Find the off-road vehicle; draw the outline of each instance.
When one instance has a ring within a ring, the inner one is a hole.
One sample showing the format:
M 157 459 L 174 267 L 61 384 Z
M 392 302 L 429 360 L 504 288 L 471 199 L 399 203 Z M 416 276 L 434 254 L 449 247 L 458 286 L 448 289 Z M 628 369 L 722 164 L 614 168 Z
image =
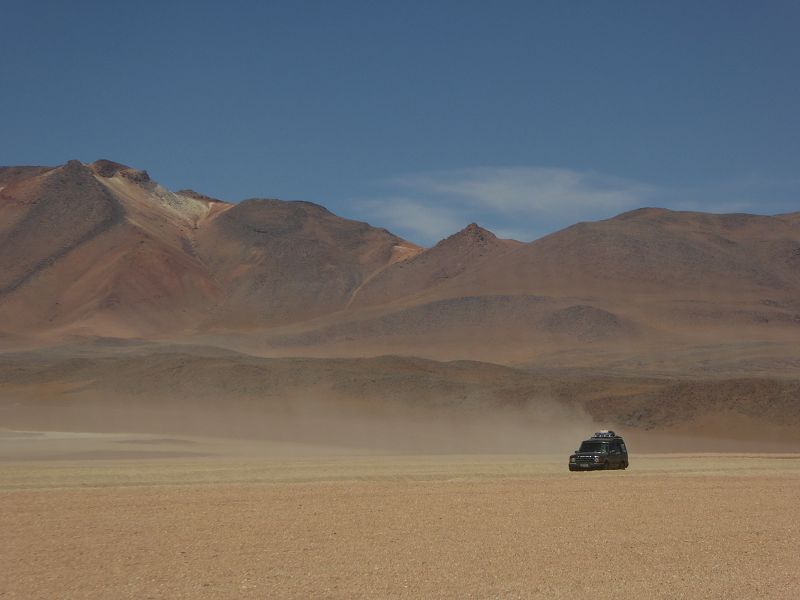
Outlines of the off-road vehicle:
M 569 470 L 574 471 L 618 469 L 626 469 L 628 465 L 628 453 L 624 440 L 613 431 L 603 430 L 596 433 L 589 439 L 582 442 L 580 448 L 569 457 Z

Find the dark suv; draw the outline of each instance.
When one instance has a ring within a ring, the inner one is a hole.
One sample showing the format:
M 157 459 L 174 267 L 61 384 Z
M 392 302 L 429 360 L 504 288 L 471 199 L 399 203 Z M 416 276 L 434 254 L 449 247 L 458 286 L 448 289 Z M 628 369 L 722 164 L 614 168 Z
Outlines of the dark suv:
M 580 447 L 569 459 L 569 471 L 575 471 L 595 470 L 602 469 L 626 469 L 628 465 L 628 453 L 624 440 L 613 431 L 604 430 L 594 434 L 591 438 L 582 442 Z

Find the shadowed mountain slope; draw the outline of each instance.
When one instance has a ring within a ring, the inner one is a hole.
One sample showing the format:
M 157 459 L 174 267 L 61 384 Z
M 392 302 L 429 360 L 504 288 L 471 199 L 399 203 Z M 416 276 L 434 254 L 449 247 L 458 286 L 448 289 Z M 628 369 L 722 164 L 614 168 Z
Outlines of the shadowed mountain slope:
M 213 318 L 213 326 L 246 328 L 255 324 L 277 324 L 306 319 L 344 308 L 358 288 L 372 275 L 389 265 L 418 252 L 418 248 L 383 229 L 377 229 L 364 223 L 343 219 L 314 203 L 252 199 L 233 206 L 197 232 L 197 251 L 213 276 L 227 292 Z
M 87 165 L 72 160 L 64 166 L 13 182 L 0 190 L 0 215 L 3 225 L 0 236 L 0 330 L 57 334 L 65 331 L 122 335 L 154 334 L 165 327 L 179 328 L 196 319 L 214 297 L 216 286 L 196 260 L 185 249 L 183 234 L 174 224 L 181 221 L 167 203 L 169 193 L 150 182 L 146 174 L 108 161 Z

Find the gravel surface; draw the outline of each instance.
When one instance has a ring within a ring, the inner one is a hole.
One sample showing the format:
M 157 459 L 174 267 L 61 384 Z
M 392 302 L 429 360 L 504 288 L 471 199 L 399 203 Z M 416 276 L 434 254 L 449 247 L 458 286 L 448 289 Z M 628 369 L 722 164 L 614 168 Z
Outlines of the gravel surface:
M 84 599 L 146 598 L 588 598 L 800 598 L 800 512 L 800 456 L 644 456 L 626 472 L 570 473 L 556 460 L 518 457 L 431 457 L 306 459 L 239 463 L 230 461 L 148 462 L 114 461 L 0 464 L 0 598 Z M 96 467 L 104 475 L 93 480 L 89 476 Z

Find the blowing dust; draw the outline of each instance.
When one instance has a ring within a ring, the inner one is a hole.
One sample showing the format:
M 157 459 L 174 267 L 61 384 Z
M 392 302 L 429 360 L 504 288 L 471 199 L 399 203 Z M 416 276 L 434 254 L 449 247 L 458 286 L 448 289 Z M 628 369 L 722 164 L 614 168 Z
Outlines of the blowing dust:
M 346 450 L 399 454 L 474 453 L 479 454 L 562 453 L 574 450 L 575 443 L 599 427 L 580 407 L 563 405 L 547 399 L 532 399 L 521 406 L 489 407 L 474 401 L 468 409 L 455 410 L 451 407 L 416 406 L 378 398 L 356 400 L 321 391 L 299 395 L 285 395 L 277 401 L 266 402 L 257 398 L 232 400 L 218 398 L 213 402 L 199 402 L 176 396 L 165 395 L 146 403 L 123 395 L 81 396 L 81 402 L 22 402 L 6 404 L 4 408 L 4 428 L 34 431 L 60 431 L 198 436 L 231 439 L 252 440 L 330 447 Z

